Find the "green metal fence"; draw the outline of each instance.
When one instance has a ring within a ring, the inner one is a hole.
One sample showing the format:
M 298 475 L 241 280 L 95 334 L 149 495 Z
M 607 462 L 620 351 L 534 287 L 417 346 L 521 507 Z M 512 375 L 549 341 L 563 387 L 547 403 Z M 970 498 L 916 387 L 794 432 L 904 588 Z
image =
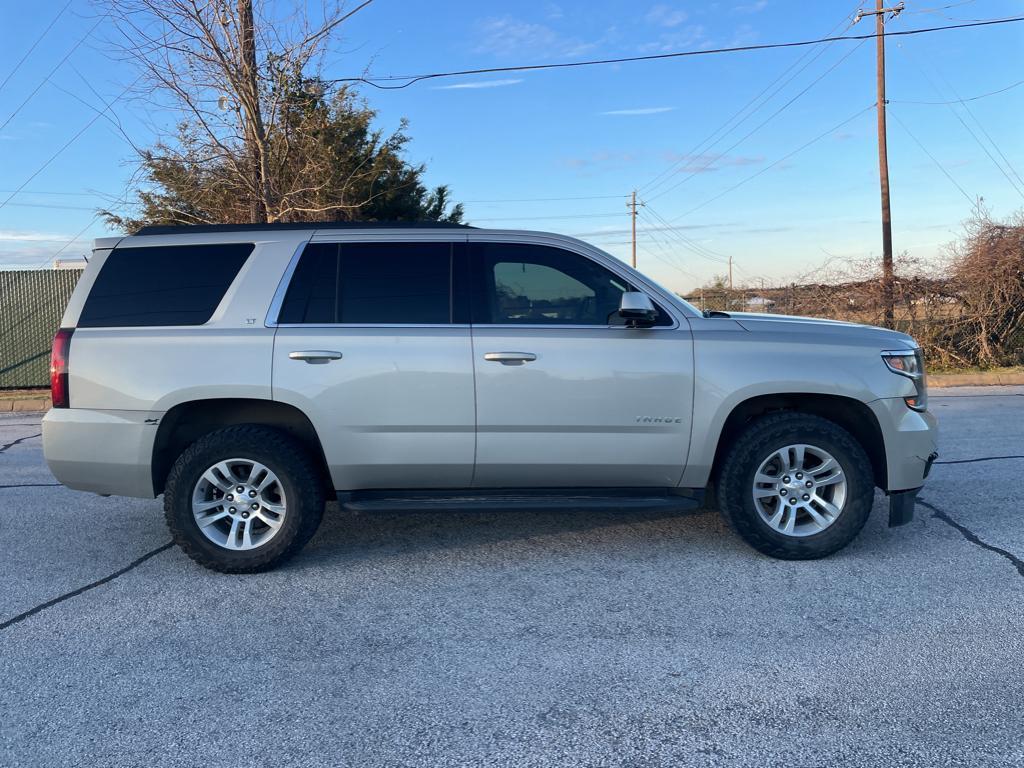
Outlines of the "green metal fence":
M 81 274 L 80 269 L 47 269 L 43 270 L 0 270 L 0 389 L 49 386 L 49 356 L 52 339 L 59 325 L 64 309 Z

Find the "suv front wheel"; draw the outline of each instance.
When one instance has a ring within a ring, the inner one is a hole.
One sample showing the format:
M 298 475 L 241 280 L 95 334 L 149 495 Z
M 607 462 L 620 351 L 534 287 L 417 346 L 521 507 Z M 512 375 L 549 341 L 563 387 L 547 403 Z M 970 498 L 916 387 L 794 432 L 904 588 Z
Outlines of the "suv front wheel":
M 315 533 L 321 521 L 325 502 L 322 485 L 304 448 L 280 431 L 265 427 L 244 425 L 222 429 L 203 436 L 182 453 L 171 470 L 165 487 L 165 517 L 175 542 L 189 557 L 207 568 L 228 573 L 249 573 L 272 568 L 297 553 Z
M 724 460 L 719 478 L 719 498 L 722 511 L 733 529 L 748 543 L 765 554 L 782 559 L 812 559 L 824 557 L 844 547 L 857 536 L 868 518 L 874 500 L 874 486 L 871 463 L 863 448 L 848 432 L 832 422 L 814 415 L 794 413 L 779 413 L 756 420 L 739 436 Z

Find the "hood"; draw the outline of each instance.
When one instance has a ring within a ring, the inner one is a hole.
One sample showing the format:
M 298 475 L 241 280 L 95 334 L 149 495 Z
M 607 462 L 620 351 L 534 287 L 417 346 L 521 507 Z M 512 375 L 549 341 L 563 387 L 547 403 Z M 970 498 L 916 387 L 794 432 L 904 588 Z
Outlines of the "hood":
M 790 334 L 821 337 L 824 342 L 831 336 L 838 343 L 845 341 L 856 343 L 869 344 L 877 343 L 881 349 L 912 349 L 918 346 L 913 337 L 901 332 L 879 327 L 842 321 L 816 318 L 759 313 L 729 312 L 728 315 L 746 330 L 755 333 Z

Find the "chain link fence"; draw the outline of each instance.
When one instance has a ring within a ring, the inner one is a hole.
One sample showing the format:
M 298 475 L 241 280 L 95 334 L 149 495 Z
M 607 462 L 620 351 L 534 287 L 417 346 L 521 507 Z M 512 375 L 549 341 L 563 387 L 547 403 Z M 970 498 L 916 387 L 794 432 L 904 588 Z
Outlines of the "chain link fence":
M 964 300 L 948 280 L 915 278 L 898 281 L 895 287 L 894 328 L 912 336 L 921 344 L 931 364 L 943 368 L 958 368 L 982 365 L 979 349 L 987 344 L 1002 365 L 1024 365 L 1024 323 L 1015 324 L 1007 333 L 999 311 L 979 311 Z M 885 325 L 879 281 L 859 281 L 854 283 L 793 285 L 755 289 L 698 289 L 683 297 L 703 311 L 746 312 L 815 317 L 879 326 Z
M 0 390 L 49 386 L 49 358 L 52 339 L 58 327 L 65 307 L 82 272 L 80 269 L 43 269 L 39 270 L 0 270 Z

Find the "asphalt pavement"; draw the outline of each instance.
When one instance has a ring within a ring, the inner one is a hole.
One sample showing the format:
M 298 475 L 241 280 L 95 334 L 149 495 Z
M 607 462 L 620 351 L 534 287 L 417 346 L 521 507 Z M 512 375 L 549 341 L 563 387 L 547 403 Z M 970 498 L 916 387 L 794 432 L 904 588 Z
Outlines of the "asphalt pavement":
M 1024 766 L 1024 386 L 934 391 L 931 406 L 941 421 L 941 456 L 911 525 L 888 530 L 882 494 L 863 533 L 849 548 L 821 562 L 780 562 L 761 556 L 737 539 L 714 512 L 544 510 L 353 513 L 332 506 L 318 535 L 297 559 L 274 573 L 233 577 L 203 570 L 169 545 L 159 500 L 106 499 L 57 487 L 41 456 L 39 413 L 0 416 L 0 766 Z

